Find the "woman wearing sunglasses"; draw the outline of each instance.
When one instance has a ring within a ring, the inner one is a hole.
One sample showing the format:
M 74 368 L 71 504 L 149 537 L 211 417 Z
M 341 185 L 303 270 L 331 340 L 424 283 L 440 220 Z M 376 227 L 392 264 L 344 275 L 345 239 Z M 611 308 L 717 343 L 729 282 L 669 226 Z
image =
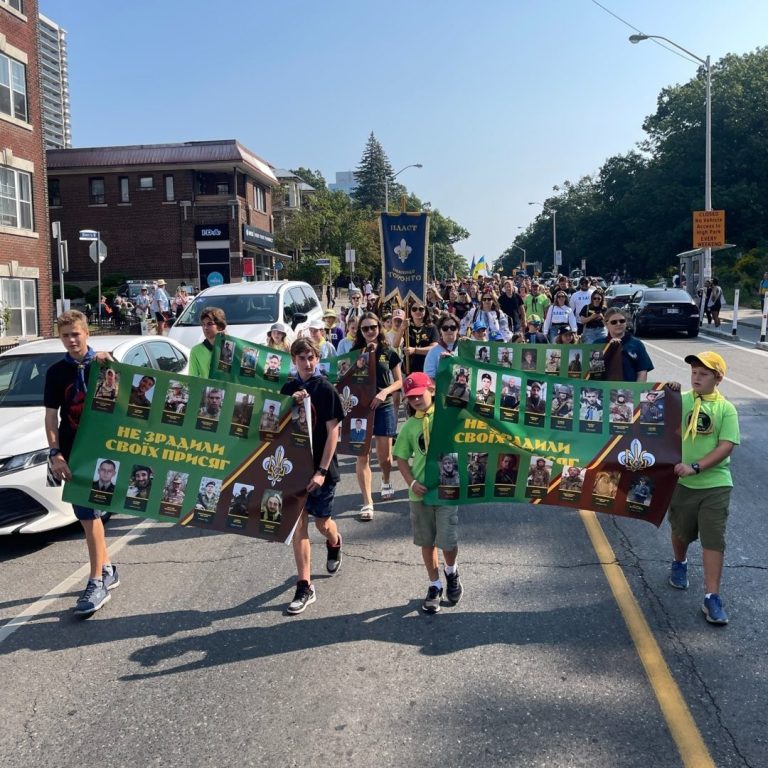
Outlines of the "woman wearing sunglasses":
M 577 328 L 577 321 L 573 311 L 568 303 L 568 294 L 563 290 L 559 290 L 555 293 L 554 302 L 548 307 L 543 327 L 543 332 L 548 338 L 550 342 L 555 343 L 556 337 L 564 328 L 568 327 Z
M 627 320 L 621 309 L 617 307 L 612 307 L 607 309 L 604 315 L 605 322 L 608 332 L 608 343 L 605 354 L 605 362 L 609 380 L 633 382 L 644 382 L 648 380 L 648 374 L 654 367 L 643 343 L 629 332 L 627 325 Z
M 437 321 L 436 325 L 439 336 L 438 344 L 427 352 L 424 364 L 424 372 L 435 382 L 440 358 L 456 356 L 459 334 L 459 322 L 455 315 L 445 312 Z
M 387 341 L 378 317 L 370 312 L 366 312 L 360 320 L 355 343 L 353 349 L 367 352 L 375 356 L 376 386 L 377 392 L 370 405 L 374 421 L 373 434 L 376 441 L 376 452 L 382 475 L 381 496 L 382 500 L 391 499 L 394 494 L 394 489 L 390 481 L 392 466 L 392 438 L 397 435 L 397 420 L 391 393 L 401 390 L 401 359 Z M 370 464 L 370 451 L 356 457 L 356 474 L 362 496 L 363 504 L 358 518 L 363 521 L 373 520 L 374 510 L 372 495 L 372 474 Z
M 401 334 L 395 336 L 393 347 L 398 348 L 403 340 L 407 374 L 423 371 L 425 358 L 429 350 L 438 343 L 438 333 L 433 324 L 431 314 L 423 302 L 415 302 L 410 306 L 407 326 Z
M 586 344 L 599 343 L 607 340 L 607 332 L 604 319 L 604 315 L 607 310 L 604 299 L 604 294 L 599 289 L 595 289 L 591 295 L 589 303 L 582 308 L 580 312 L 580 319 L 583 325 L 582 342 Z
M 493 341 L 508 341 L 511 336 L 507 316 L 501 309 L 494 293 L 486 290 L 481 295 L 478 306 L 466 314 L 461 322 L 460 335 L 465 336 L 477 321 L 483 321 L 487 327 L 489 339 Z

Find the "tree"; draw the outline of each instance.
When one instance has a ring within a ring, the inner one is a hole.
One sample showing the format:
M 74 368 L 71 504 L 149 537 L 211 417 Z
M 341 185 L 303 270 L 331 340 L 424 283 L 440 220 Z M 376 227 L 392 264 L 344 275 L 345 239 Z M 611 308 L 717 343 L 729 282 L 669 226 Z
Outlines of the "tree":
M 327 189 L 326 181 L 321 171 L 317 170 L 313 171 L 303 167 L 299 167 L 298 169 L 292 169 L 291 172 L 302 179 L 305 183 L 310 185 L 316 190 Z
M 371 132 L 359 164 L 355 172 L 356 186 L 351 195 L 358 207 L 379 210 L 384 209 L 385 195 L 385 182 L 389 183 L 391 191 L 396 194 L 393 169 L 380 142 L 376 139 L 373 132 Z

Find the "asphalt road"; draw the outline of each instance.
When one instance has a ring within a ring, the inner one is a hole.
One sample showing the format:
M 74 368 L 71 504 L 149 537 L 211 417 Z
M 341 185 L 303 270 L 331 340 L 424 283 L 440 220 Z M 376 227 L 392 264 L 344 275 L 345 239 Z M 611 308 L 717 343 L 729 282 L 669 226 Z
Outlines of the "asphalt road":
M 450 768 L 454 766 L 534 766 L 607 768 L 768 766 L 768 656 L 765 632 L 768 616 L 768 537 L 765 514 L 768 352 L 702 336 L 697 339 L 646 339 L 659 379 L 686 380 L 688 368 L 680 359 L 691 351 L 716 348 L 730 364 L 729 377 L 721 389 L 739 408 L 743 443 L 733 458 L 735 482 L 722 593 L 732 621 L 726 628 L 711 627 L 703 619 L 700 548 L 689 552 L 691 589 L 683 593 L 666 586 L 670 549 L 668 527 L 598 515 L 614 557 L 597 554 L 578 512 L 556 508 L 493 504 L 462 509 L 460 567 L 466 591 L 461 604 L 430 617 L 419 611 L 427 584 L 418 549 L 411 542 L 404 485 L 397 476 L 397 498 L 380 505 L 371 524 L 354 519 L 360 500 L 351 461 L 347 459 L 337 499 L 338 520 L 346 541 L 340 574 L 326 577 L 324 548 L 313 533 L 313 562 L 318 598 L 300 617 L 284 615 L 295 585 L 291 548 L 231 535 L 216 535 L 118 516 L 107 527 L 123 582 L 108 605 L 89 621 L 75 620 L 70 611 L 83 584 L 85 546 L 76 527 L 49 536 L 0 540 L 0 678 L 2 685 L 0 752 L 4 768 L 23 766 L 343 766 Z M 650 644 L 632 634 L 606 577 L 612 568 L 625 577 L 649 630 Z M 40 611 L 10 634 L 1 627 L 30 609 Z

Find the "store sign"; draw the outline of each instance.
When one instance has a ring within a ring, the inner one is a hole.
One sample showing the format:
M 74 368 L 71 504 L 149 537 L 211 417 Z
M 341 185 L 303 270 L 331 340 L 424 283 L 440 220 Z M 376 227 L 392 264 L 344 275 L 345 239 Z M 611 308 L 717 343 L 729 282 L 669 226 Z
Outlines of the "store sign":
M 229 225 L 226 223 L 222 224 L 202 225 L 195 226 L 195 238 L 197 241 L 216 240 L 229 240 Z
M 267 248 L 274 248 L 274 237 L 272 233 L 249 225 L 243 225 L 243 238 L 244 242 Z

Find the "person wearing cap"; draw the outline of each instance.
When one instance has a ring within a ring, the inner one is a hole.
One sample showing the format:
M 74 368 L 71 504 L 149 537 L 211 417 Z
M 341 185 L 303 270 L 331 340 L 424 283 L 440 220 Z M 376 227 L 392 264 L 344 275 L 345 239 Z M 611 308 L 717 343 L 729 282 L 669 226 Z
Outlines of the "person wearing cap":
M 331 309 L 327 309 L 323 314 L 323 318 L 325 329 L 326 338 L 332 343 L 335 349 L 337 349 L 339 343 L 344 337 L 344 331 L 338 323 L 338 316 L 335 310 Z
M 577 321 L 573 311 L 568 304 L 568 295 L 563 289 L 558 289 L 555 294 L 554 299 L 554 303 L 548 307 L 543 326 L 542 331 L 548 338 L 550 342 L 555 343 L 557 335 L 566 327 L 577 328 Z
M 491 391 L 492 379 L 490 373 L 485 372 L 481 374 L 481 388 L 475 393 L 475 402 L 486 405 L 494 405 L 495 401 L 495 392 Z
M 374 313 L 366 312 L 359 322 L 354 349 L 362 351 L 375 357 L 376 393 L 370 406 L 374 420 L 373 433 L 376 443 L 376 453 L 382 477 L 380 493 L 382 500 L 390 500 L 394 494 L 394 488 L 390 481 L 392 465 L 392 438 L 397 437 L 397 420 L 392 394 L 401 390 L 401 359 L 397 353 L 388 343 L 384 335 L 379 318 Z M 357 456 L 356 463 L 356 474 L 363 501 L 359 517 L 363 522 L 373 520 L 374 510 L 372 495 L 372 476 L 369 450 Z
M 579 333 L 583 333 L 583 327 L 581 323 L 581 315 L 582 309 L 590 303 L 593 290 L 590 286 L 589 278 L 583 275 L 579 280 L 579 288 L 571 294 L 569 302 L 572 310 L 579 323 L 578 328 Z
M 537 314 L 530 314 L 527 318 L 527 331 L 525 335 L 525 342 L 529 344 L 546 344 L 548 340 L 546 336 L 541 332 L 542 320 Z
M 338 355 L 334 346 L 330 341 L 327 341 L 325 336 L 326 330 L 326 323 L 322 320 L 312 320 L 308 325 L 309 338 L 318 346 L 321 354 L 321 359 L 327 359 Z
M 604 358 L 609 380 L 633 382 L 644 382 L 648 380 L 648 373 L 654 369 L 652 362 L 642 341 L 628 331 L 626 317 L 619 307 L 609 307 L 604 314 L 605 323 L 608 330 L 608 344 Z
M 427 613 L 438 613 L 441 609 L 444 590 L 439 570 L 439 548 L 443 552 L 446 597 L 450 605 L 456 605 L 461 599 L 463 591 L 457 564 L 458 548 L 458 511 L 451 506 L 425 504 L 423 498 L 429 489 L 425 484 L 425 470 L 434 413 L 434 398 L 435 388 L 432 379 L 423 372 L 416 372 L 408 375 L 403 383 L 403 393 L 414 413 L 401 428 L 393 452 L 398 468 L 409 489 L 409 505 L 414 544 L 420 547 L 429 580 L 427 594 L 422 604 L 422 610 Z
M 150 309 L 154 314 L 156 321 L 156 331 L 157 335 L 163 335 L 167 321 L 170 317 L 170 310 L 171 308 L 170 299 L 165 289 L 166 283 L 165 279 L 158 279 L 154 285 L 154 289 L 151 296 L 150 305 Z
M 473 340 L 487 342 L 488 340 L 488 327 L 486 323 L 483 319 L 477 319 L 472 325 L 470 338 Z
M 463 368 L 459 368 L 455 372 L 446 395 L 449 398 L 453 398 L 468 404 L 470 394 L 469 379 L 469 373 L 467 369 Z
M 392 310 L 391 320 L 389 329 L 385 331 L 385 337 L 392 347 L 396 345 L 394 344 L 396 336 L 402 341 L 403 332 L 406 315 L 404 310 L 398 307 Z
M 633 409 L 631 404 L 627 402 L 626 394 L 623 390 L 619 390 L 616 395 L 616 400 L 609 406 L 609 418 L 610 422 L 623 423 L 632 423 Z
M 276 322 L 272 324 L 268 333 L 266 346 L 270 348 L 286 352 L 290 352 L 290 346 L 288 342 L 288 327 L 281 322 Z
M 188 375 L 197 377 L 208 378 L 210 374 L 210 370 L 213 353 L 213 345 L 218 334 L 226 332 L 227 323 L 224 311 L 216 307 L 206 307 L 199 317 L 204 338 L 200 344 L 194 346 L 190 351 Z
M 698 538 L 701 544 L 705 591 L 702 610 L 708 623 L 723 625 L 729 621 L 719 596 L 724 559 L 726 526 L 733 483 L 730 468 L 730 457 L 735 446 L 741 442 L 737 409 L 719 392 L 718 387 L 726 375 L 727 367 L 723 358 L 713 351 L 685 356 L 685 362 L 691 366 L 691 390 L 682 393 L 682 461 L 673 468 L 679 480 L 671 500 L 668 515 L 671 531 L 671 541 L 674 559 L 671 566 L 669 581 L 671 586 L 683 590 L 689 587 L 687 556 L 688 546 Z
M 576 328 L 568 326 L 564 326 L 560 330 L 555 339 L 555 344 L 579 344 L 579 339 Z
M 146 320 L 149 313 L 150 303 L 149 290 L 147 285 L 141 285 L 140 292 L 134 299 L 134 305 L 136 314 L 139 320 Z

